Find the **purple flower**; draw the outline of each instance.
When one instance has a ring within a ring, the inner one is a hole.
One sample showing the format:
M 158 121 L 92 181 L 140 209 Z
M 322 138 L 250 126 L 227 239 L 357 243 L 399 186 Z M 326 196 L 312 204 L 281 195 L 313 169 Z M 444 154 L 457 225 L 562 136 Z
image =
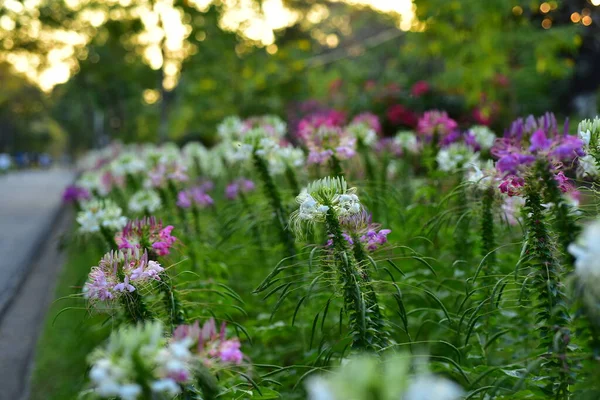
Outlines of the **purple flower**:
M 572 161 L 576 157 L 580 157 L 585 156 L 585 152 L 583 150 L 583 141 L 575 136 L 568 135 L 560 138 L 557 144 L 550 153 L 552 157 L 555 157 L 560 160 L 568 161 Z
M 63 202 L 68 203 L 72 203 L 79 202 L 83 200 L 87 200 L 91 198 L 89 191 L 84 188 L 74 185 L 70 185 L 64 190 L 62 198 L 63 198 Z
M 436 110 L 432 110 L 424 113 L 422 117 L 418 120 L 417 131 L 428 139 L 430 139 L 436 134 L 442 137 L 452 132 L 458 128 L 458 124 L 454 120 L 450 118 L 446 112 Z
M 255 185 L 253 181 L 243 178 L 239 178 L 232 182 L 233 183 L 228 184 L 225 190 L 225 195 L 227 199 L 232 200 L 236 199 L 239 195 L 239 193 L 248 193 L 255 190 Z
M 195 187 L 178 192 L 177 206 L 181 208 L 189 208 L 193 205 L 203 208 L 214 205 L 214 202 L 211 196 L 207 194 L 203 188 L 203 185 Z
M 547 138 L 545 133 L 542 129 L 538 129 L 532 134 L 531 139 L 531 145 L 528 150 L 532 152 L 542 151 L 549 150 L 552 145 L 553 141 L 551 139 Z

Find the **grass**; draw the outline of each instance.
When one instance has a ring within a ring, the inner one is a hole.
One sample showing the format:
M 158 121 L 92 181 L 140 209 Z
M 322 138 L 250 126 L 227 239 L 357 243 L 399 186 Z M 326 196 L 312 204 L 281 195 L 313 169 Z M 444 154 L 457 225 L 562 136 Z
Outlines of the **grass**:
M 30 400 L 63 400 L 76 399 L 85 382 L 86 370 L 86 358 L 90 351 L 110 333 L 110 325 L 102 323 L 108 317 L 101 315 L 90 316 L 81 297 L 72 297 L 73 294 L 80 293 L 80 289 L 88 274 L 90 260 L 99 259 L 99 248 L 91 244 L 83 245 L 73 243 L 68 250 L 67 261 L 61 272 L 55 292 L 55 301 L 47 313 L 42 335 L 37 345 Z

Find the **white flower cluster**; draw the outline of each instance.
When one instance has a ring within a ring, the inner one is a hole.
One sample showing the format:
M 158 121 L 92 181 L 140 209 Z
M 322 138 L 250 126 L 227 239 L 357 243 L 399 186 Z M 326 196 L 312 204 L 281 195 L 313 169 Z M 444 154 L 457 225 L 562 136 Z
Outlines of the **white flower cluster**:
M 218 135 L 222 140 L 226 141 L 230 141 L 235 139 L 239 139 L 241 133 L 244 127 L 243 122 L 238 116 L 229 116 L 224 119 L 217 127 L 217 131 Z
M 290 217 L 290 222 L 293 229 L 297 232 L 301 232 L 301 224 L 304 222 L 311 224 L 324 221 L 327 214 L 331 207 L 336 217 L 346 217 L 360 213 L 362 210 L 362 206 L 354 188 L 348 189 L 345 180 L 339 177 L 334 178 L 328 177 L 313 182 L 296 197 L 296 201 L 299 205 L 298 210 L 294 211 Z
M 396 145 L 404 151 L 408 153 L 412 154 L 419 153 L 420 147 L 417 137 L 415 133 L 411 131 L 401 131 L 396 134 L 393 140 L 395 145 Z
M 90 233 L 99 232 L 102 226 L 110 231 L 117 231 L 123 228 L 127 222 L 127 218 L 122 215 L 122 209 L 111 200 L 102 200 L 94 199 L 90 201 L 82 204 L 82 210 L 77 214 L 76 221 L 78 222 L 80 232 L 85 233 Z
M 478 159 L 478 154 L 474 152 L 471 148 L 462 143 L 454 143 L 438 151 L 436 158 L 438 169 L 445 172 L 453 172 L 458 170 L 469 164 L 475 163 Z
M 184 343 L 173 341 L 169 345 L 163 335 L 163 328 L 159 321 L 142 325 L 125 327 L 113 333 L 110 337 L 106 346 L 96 350 L 90 355 L 89 360 L 92 365 L 89 374 L 90 380 L 96 394 L 102 398 L 111 398 L 118 397 L 123 400 L 135 400 L 157 395 L 174 397 L 181 392 L 180 383 L 187 383 L 192 377 L 191 369 L 192 355 Z M 144 393 L 144 388 L 149 388 L 152 393 Z
M 131 151 L 127 151 L 122 153 L 115 159 L 110 163 L 110 172 L 116 176 L 135 175 L 145 170 L 147 167 L 144 157 L 143 159 L 138 153 Z
M 352 123 L 346 127 L 346 131 L 360 142 L 369 147 L 373 145 L 377 142 L 377 134 L 375 130 L 371 128 L 368 124 L 362 123 Z
M 162 202 L 160 197 L 158 193 L 153 190 L 148 189 L 144 190 L 141 190 L 133 194 L 130 199 L 128 203 L 128 209 L 130 212 L 139 213 L 147 212 L 152 213 L 158 210 L 161 206 Z
M 490 160 L 485 161 L 485 163 L 478 160 L 466 165 L 466 181 L 472 184 L 481 189 L 489 188 L 497 182 L 496 175 L 496 170 L 494 166 L 494 162 Z
M 575 243 L 572 243 L 567 250 L 575 257 L 575 273 L 580 281 L 590 288 L 594 288 L 600 295 L 600 220 L 597 220 L 586 227 L 581 234 Z
M 374 357 L 363 356 L 344 361 L 335 373 L 325 376 L 319 376 L 308 378 L 306 386 L 309 400 L 345 400 L 349 399 L 364 400 L 375 398 L 383 400 L 456 400 L 462 398 L 464 392 L 459 385 L 447 379 L 436 376 L 428 372 L 421 372 L 414 376 L 409 375 L 409 363 L 406 357 L 391 357 L 384 362 Z
M 583 149 L 587 155 L 579 158 L 577 170 L 577 174 L 579 178 L 588 177 L 595 178 L 600 176 L 600 170 L 599 166 L 600 156 L 600 118 L 596 117 L 592 120 L 582 120 L 578 126 L 578 136 L 584 143 Z
M 496 134 L 486 126 L 472 126 L 469 131 L 473 136 L 483 151 L 484 150 L 488 150 L 493 146 L 496 139 Z

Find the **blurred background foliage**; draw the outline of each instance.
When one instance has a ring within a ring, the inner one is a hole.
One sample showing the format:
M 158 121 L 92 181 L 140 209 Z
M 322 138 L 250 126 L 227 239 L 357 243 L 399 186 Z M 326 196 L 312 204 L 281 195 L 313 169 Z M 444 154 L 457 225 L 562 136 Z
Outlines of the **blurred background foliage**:
M 200 139 L 208 143 L 214 140 L 214 126 L 226 116 L 272 113 L 292 119 L 311 107 L 334 107 L 351 114 L 368 109 L 383 115 L 388 133 L 410 124 L 391 117 L 390 107 L 399 106 L 418 113 L 430 107 L 444 108 L 463 122 L 484 122 L 503 128 L 514 116 L 551 109 L 565 115 L 595 113 L 600 47 L 597 38 L 600 0 L 543 1 L 489 0 L 84 0 L 2 0 L 0 10 L 0 151 L 45 150 L 74 152 L 116 139 L 127 141 L 185 140 Z M 417 95 L 410 89 L 420 80 L 428 83 L 427 95 Z

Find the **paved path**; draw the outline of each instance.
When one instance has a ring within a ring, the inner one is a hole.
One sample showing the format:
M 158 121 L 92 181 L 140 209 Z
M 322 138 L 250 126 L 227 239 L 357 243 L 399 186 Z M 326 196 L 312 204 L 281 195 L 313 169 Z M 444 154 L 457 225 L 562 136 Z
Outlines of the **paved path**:
M 0 319 L 18 287 L 25 277 L 35 257 L 40 251 L 39 247 L 45 242 L 45 238 L 52 229 L 52 224 L 61 206 L 61 195 L 66 185 L 73 181 L 75 175 L 72 171 L 64 169 L 53 169 L 45 171 L 36 170 L 11 172 L 5 175 L 0 175 Z
M 45 243 L 39 246 L 35 259 L 31 264 L 30 270 L 14 295 L 14 298 L 6 308 L 3 317 L 0 321 L 0 400 L 27 400 L 29 396 L 29 384 L 38 337 L 43 328 L 48 307 L 54 298 L 54 290 L 59 273 L 65 260 L 65 254 L 59 250 L 59 242 L 62 236 L 68 233 L 72 226 L 73 213 L 68 209 L 59 214 L 59 218 L 55 219 L 51 230 L 48 234 Z

